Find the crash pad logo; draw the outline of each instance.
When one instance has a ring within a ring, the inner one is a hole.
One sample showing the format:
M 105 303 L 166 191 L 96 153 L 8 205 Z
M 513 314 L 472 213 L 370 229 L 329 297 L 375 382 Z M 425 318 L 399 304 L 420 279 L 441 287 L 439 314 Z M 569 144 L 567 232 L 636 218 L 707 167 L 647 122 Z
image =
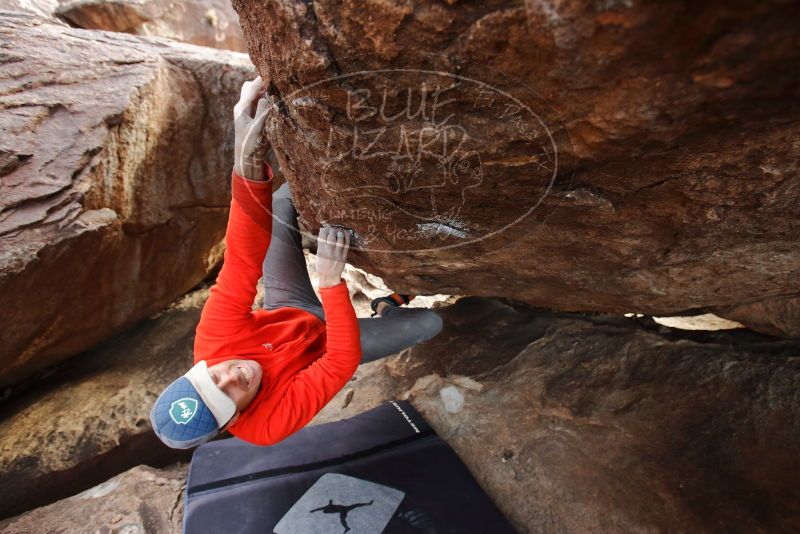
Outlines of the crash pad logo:
M 183 398 L 172 402 L 169 412 L 171 419 L 177 424 L 188 424 L 193 418 L 197 411 L 198 403 L 196 399 L 190 398 Z
M 325 473 L 299 498 L 273 529 L 274 534 L 320 533 L 333 534 L 361 533 L 380 534 L 385 530 L 398 508 L 405 495 L 403 491 L 378 483 L 337 473 Z

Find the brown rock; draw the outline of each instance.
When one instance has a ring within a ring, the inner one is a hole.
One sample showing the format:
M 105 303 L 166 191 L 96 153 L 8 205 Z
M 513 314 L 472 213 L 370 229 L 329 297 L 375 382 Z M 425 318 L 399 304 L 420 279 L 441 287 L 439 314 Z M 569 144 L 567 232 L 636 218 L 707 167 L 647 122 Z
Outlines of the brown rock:
M 33 534 L 140 533 L 179 534 L 182 528 L 183 510 L 183 492 L 185 485 L 187 466 L 179 464 L 166 469 L 155 469 L 145 466 L 138 466 L 82 493 L 0 523 L 0 533 L 13 534 Z
M 735 5 L 719 0 L 692 6 L 676 0 L 646 4 L 626 2 L 422 3 L 413 6 L 389 2 L 361 3 L 234 0 L 254 63 L 270 87 L 275 109 L 272 138 L 280 163 L 296 192 L 296 203 L 309 229 L 324 219 L 356 228 L 364 249 L 355 261 L 395 288 L 414 293 L 500 295 L 563 310 L 594 310 L 667 316 L 799 295 L 800 180 L 797 165 L 800 71 L 791 67 L 800 61 L 800 5 L 777 0 Z
M 394 398 L 407 398 L 456 451 L 489 495 L 521 532 L 794 532 L 800 528 L 800 490 L 795 482 L 800 471 L 800 365 L 798 341 L 781 341 L 745 331 L 689 333 L 630 318 L 551 313 L 506 305 L 496 300 L 469 297 L 441 310 L 446 326 L 439 336 L 402 354 L 361 366 L 354 378 L 314 420 L 314 424 L 347 417 Z
M 63 2 L 54 13 L 74 26 L 86 29 L 96 29 L 123 32 L 141 35 L 150 35 L 167 37 L 199 45 L 231 50 L 246 52 L 246 45 L 238 21 L 238 17 L 227 0 L 207 0 L 190 2 L 166 0 L 74 0 Z
M 219 260 L 230 198 L 227 187 L 232 161 L 231 111 L 240 94 L 241 83 L 254 75 L 247 56 L 179 43 L 169 40 L 66 28 L 23 16 L 0 15 L 4 53 L 0 69 L 0 126 L 5 134 L 0 139 L 0 287 L 4 310 L 0 318 L 0 388 L 93 345 L 161 309 L 204 279 Z
M 162 466 L 179 460 L 188 461 L 192 452 L 169 449 L 153 433 L 148 416 L 155 400 L 165 387 L 192 366 L 194 333 L 208 289 L 192 292 L 155 317 L 145 321 L 123 334 L 107 341 L 97 348 L 68 361 L 37 387 L 4 403 L 0 412 L 0 495 L 0 518 L 12 516 L 75 494 L 139 464 Z
M 129 1 L 116 2 L 85 0 L 63 2 L 56 10 L 54 14 L 59 18 L 68 22 L 71 26 L 86 29 L 96 29 L 137 34 L 136 29 L 151 21 L 156 14 L 155 2 Z
M 745 303 L 722 310 L 720 310 L 720 314 L 748 325 L 751 328 L 757 331 L 776 336 L 800 338 L 800 298 L 792 297 L 777 297 L 751 303 Z

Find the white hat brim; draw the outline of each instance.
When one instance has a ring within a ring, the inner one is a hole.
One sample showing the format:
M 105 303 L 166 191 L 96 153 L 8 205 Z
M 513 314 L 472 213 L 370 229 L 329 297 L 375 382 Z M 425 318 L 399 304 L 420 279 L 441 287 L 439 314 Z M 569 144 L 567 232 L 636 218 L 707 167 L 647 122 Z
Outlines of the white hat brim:
M 201 360 L 188 371 L 185 375 L 201 397 L 206 405 L 212 413 L 220 428 L 227 424 L 236 412 L 236 403 L 214 383 L 211 377 L 205 360 Z

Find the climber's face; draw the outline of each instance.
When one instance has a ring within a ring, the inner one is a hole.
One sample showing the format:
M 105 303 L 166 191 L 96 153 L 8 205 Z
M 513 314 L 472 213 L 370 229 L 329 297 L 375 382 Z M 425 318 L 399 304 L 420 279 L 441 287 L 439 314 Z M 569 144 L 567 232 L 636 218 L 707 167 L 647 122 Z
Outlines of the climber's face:
M 257 394 L 262 378 L 262 368 L 256 361 L 245 359 L 233 359 L 208 367 L 209 374 L 216 385 L 236 403 L 237 414 L 245 409 Z

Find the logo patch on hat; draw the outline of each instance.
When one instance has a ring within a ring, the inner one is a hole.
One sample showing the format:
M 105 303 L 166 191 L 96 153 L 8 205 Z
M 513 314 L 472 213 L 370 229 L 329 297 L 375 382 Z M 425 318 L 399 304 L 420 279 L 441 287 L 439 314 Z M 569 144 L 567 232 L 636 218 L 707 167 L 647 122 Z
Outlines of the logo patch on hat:
M 181 398 L 172 403 L 169 411 L 169 415 L 176 424 L 188 424 L 197 412 L 198 404 L 197 400 L 193 398 Z

